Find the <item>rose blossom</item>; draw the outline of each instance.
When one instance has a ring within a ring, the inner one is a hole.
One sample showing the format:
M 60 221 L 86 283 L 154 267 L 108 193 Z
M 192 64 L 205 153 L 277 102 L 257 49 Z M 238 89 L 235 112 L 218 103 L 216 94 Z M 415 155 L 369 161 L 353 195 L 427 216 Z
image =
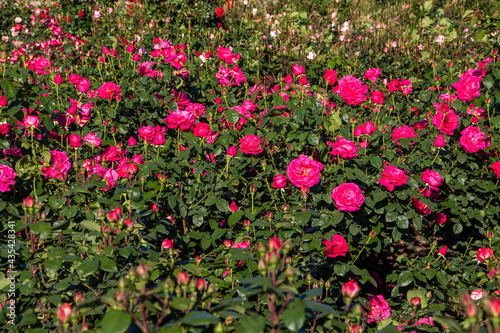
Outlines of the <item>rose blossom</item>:
M 470 295 L 470 298 L 475 301 L 482 299 L 484 297 L 484 293 L 483 290 L 479 289 L 472 291 Z
M 171 249 L 174 245 L 174 240 L 165 239 L 162 243 L 162 247 L 165 249 Z
M 98 89 L 99 97 L 110 100 L 115 99 L 119 100 L 121 99 L 121 95 L 120 86 L 114 83 L 110 82 L 106 82 Z
M 457 94 L 459 99 L 463 101 L 470 101 L 480 96 L 479 87 L 480 89 L 480 83 L 479 79 L 468 72 L 461 74 L 460 80 L 456 83 L 451 86 L 457 89 Z
M 421 176 L 422 181 L 426 182 L 425 183 L 429 184 L 431 189 L 436 189 L 437 191 L 437 187 L 441 185 L 443 180 L 439 173 L 437 171 L 433 171 L 427 169 Z
M 383 92 L 379 91 L 372 91 L 370 97 L 373 103 L 378 105 L 382 105 L 384 104 L 385 96 Z
M 227 154 L 228 155 L 232 157 L 235 157 L 237 153 L 237 149 L 236 149 L 235 145 L 233 145 L 228 149 Z
M 367 98 L 368 87 L 359 80 L 352 76 L 344 76 L 339 82 L 338 88 L 337 92 L 340 94 L 344 101 L 351 105 L 358 105 L 365 101 Z
M 304 73 L 305 69 L 305 68 L 297 64 L 294 64 L 292 67 L 293 74 L 296 76 L 298 76 Z
M 337 72 L 334 70 L 326 70 L 324 76 L 324 78 L 328 85 L 334 85 L 337 81 Z
M 210 125 L 205 123 L 197 123 L 194 129 L 193 130 L 193 134 L 196 136 L 201 137 L 205 137 L 210 134 Z
M 90 132 L 90 133 L 85 136 L 84 136 L 83 140 L 95 148 L 97 148 L 101 146 L 102 140 L 98 137 L 96 136 L 94 132 Z
M 23 121 L 23 125 L 27 128 L 34 127 L 32 128 L 37 128 L 39 125 L 39 120 L 38 116 L 29 115 L 25 117 Z
M 366 299 L 370 302 L 369 307 L 369 311 L 367 315 L 367 323 L 377 322 L 376 323 L 386 318 L 390 317 L 391 313 L 391 309 L 388 303 L 387 303 L 382 295 L 378 295 L 374 296 L 371 296 Z
M 395 186 L 401 186 L 406 185 L 407 181 L 409 178 L 404 171 L 394 166 L 387 166 L 381 174 L 382 178 L 378 179 L 379 183 L 384 186 L 391 192 L 394 190 Z
M 290 180 L 292 184 L 300 188 L 303 192 L 307 192 L 307 189 L 320 182 L 321 172 L 323 168 L 323 164 L 314 160 L 306 155 L 301 155 L 300 157 L 291 161 L 287 168 L 287 175 Z
M 356 211 L 360 209 L 364 201 L 364 197 L 360 188 L 354 183 L 344 183 L 334 189 L 331 196 L 335 202 L 337 208 L 341 211 L 347 211 L 351 212 Z
M 394 142 L 397 142 L 399 139 L 404 138 L 413 138 L 415 137 L 415 133 L 413 129 L 413 128 L 406 126 L 408 125 L 403 125 L 403 126 L 396 128 L 393 131 L 392 137 L 393 137 Z
M 86 93 L 89 89 L 91 84 L 89 79 L 83 78 L 77 83 L 77 90 L 82 93 Z
M 395 79 L 394 78 L 391 82 L 387 83 L 387 86 L 390 93 L 400 90 L 400 84 L 399 80 Z
M 241 146 L 239 150 L 246 154 L 253 154 L 255 155 L 260 153 L 264 150 L 261 146 L 261 142 L 260 138 L 256 135 L 249 134 L 243 138 L 240 139 Z
M 486 146 L 485 137 L 485 133 L 481 132 L 479 127 L 469 126 L 461 132 L 461 136 L 459 141 L 460 145 L 464 148 L 467 153 L 475 153 L 485 148 Z
M 452 109 L 443 114 L 443 111 L 438 111 L 434 116 L 432 122 L 439 130 L 442 133 L 448 135 L 453 135 L 453 131 L 458 127 L 459 123 L 459 118 Z
M 445 145 L 445 140 L 443 136 L 444 135 L 438 135 L 435 140 L 434 145 L 437 147 L 444 147 Z
M 0 165 L 0 192 L 7 192 L 11 190 L 11 186 L 15 185 L 14 184 L 14 180 L 17 174 L 15 172 L 12 168 L 6 165 Z
M 431 211 L 426 204 L 422 203 L 421 201 L 415 198 L 412 198 L 412 206 L 415 210 L 417 212 L 421 215 L 426 215 L 431 214 Z
M 322 242 L 326 247 L 324 253 L 327 258 L 334 258 L 340 256 L 344 256 L 344 258 L 347 253 L 349 247 L 346 241 L 341 235 L 337 234 L 337 235 L 332 236 L 332 240 L 323 240 Z
M 490 248 L 486 248 L 479 248 L 477 252 L 477 258 L 480 262 L 484 262 L 492 258 L 494 253 L 493 254 L 493 250 Z
M 273 181 L 272 186 L 277 189 L 279 189 L 285 187 L 287 183 L 287 178 L 282 174 L 276 175 L 278 176 L 273 177 Z
M 61 180 L 65 180 L 67 174 L 71 167 L 71 164 L 68 157 L 67 158 L 66 152 L 57 151 L 53 150 L 55 151 L 51 151 L 51 158 L 48 166 L 43 166 L 42 171 L 47 178 L 56 178 Z
M 358 156 L 356 152 L 359 150 L 355 143 L 340 136 L 339 136 L 337 140 L 337 141 L 332 143 L 332 150 L 331 154 L 335 156 L 338 155 L 347 160 L 349 160 L 357 156 Z
M 402 92 L 404 96 L 405 96 L 412 92 L 412 85 L 411 81 L 410 81 L 406 79 L 402 79 L 400 83 L 400 89 Z
M 195 113 L 184 110 L 177 110 L 171 112 L 171 114 L 164 119 L 164 123 L 168 124 L 168 128 L 174 129 L 179 128 L 182 130 L 188 130 L 193 127 L 196 120 Z
M 493 163 L 491 167 L 492 167 L 493 172 L 499 177 L 500 177 L 500 161 L 496 161 L 498 162 Z
M 371 68 L 366 71 L 363 78 L 366 79 L 371 80 L 369 81 L 375 82 L 381 74 L 381 72 L 380 68 Z

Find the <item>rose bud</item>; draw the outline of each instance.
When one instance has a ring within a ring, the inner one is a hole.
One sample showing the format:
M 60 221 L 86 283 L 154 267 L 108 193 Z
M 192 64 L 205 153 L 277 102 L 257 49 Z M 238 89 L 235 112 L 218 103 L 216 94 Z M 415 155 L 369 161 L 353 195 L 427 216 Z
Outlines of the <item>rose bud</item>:
M 69 303 L 64 303 L 58 310 L 57 314 L 59 322 L 65 323 L 69 322 L 70 316 L 72 312 L 71 305 L 70 307 Z
M 415 307 L 416 307 L 421 304 L 421 300 L 420 297 L 414 297 L 410 300 L 410 304 Z
M 342 288 L 342 292 L 343 296 L 347 298 L 352 299 L 356 298 L 359 294 L 360 290 L 361 290 L 359 286 L 354 280 L 350 280 L 350 281 L 344 284 Z
M 484 262 L 487 260 L 491 259 L 493 256 L 493 250 L 489 248 L 480 248 L 477 252 L 477 258 L 480 262 Z

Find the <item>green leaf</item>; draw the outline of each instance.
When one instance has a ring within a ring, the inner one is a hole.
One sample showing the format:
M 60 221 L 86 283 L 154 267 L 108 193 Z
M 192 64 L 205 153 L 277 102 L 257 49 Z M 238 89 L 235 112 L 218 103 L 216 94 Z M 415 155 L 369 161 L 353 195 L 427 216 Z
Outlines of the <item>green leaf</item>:
M 101 228 L 96 222 L 88 220 L 84 220 L 79 224 L 83 227 L 90 230 L 100 232 L 101 230 Z
M 226 110 L 226 115 L 225 113 L 226 118 L 231 124 L 235 125 L 239 121 L 240 117 L 239 113 L 235 110 L 233 109 L 230 109 Z
M 434 321 L 442 325 L 446 325 L 451 333 L 452 332 L 460 333 L 464 332 L 461 325 L 455 320 L 451 318 L 433 314 L 433 317 Z
M 334 267 L 334 271 L 335 275 L 340 276 L 345 276 L 348 270 L 348 266 L 344 264 L 335 264 Z
M 47 275 L 54 275 L 61 268 L 62 262 L 61 260 L 57 259 L 45 259 L 43 263 L 43 268 Z
M 17 93 L 17 90 L 12 82 L 8 80 L 4 79 L 3 78 L 0 82 L 1 82 L 1 86 L 2 88 L 9 96 L 11 98 L 15 97 Z
M 108 333 L 124 333 L 129 327 L 132 321 L 132 318 L 130 314 L 123 311 L 114 309 L 105 314 L 101 323 L 102 331 Z
M 301 329 L 303 324 L 305 320 L 305 309 L 301 306 L 294 306 L 296 307 L 290 309 L 286 309 L 282 314 L 282 319 L 283 323 L 289 330 L 293 332 L 297 332 Z
M 485 77 L 484 78 L 482 81 L 483 85 L 489 90 L 494 86 L 494 80 L 492 76 L 490 75 L 489 75 Z
M 244 215 L 244 211 L 240 210 L 239 210 L 235 212 L 228 218 L 228 225 L 231 227 L 237 223 Z
M 199 215 L 194 215 L 192 219 L 193 223 L 196 227 L 201 227 L 199 226 L 203 225 L 204 219 L 204 217 Z
M 228 202 L 224 199 L 218 199 L 220 200 L 216 201 L 216 206 L 218 210 L 224 213 L 229 211 L 229 206 Z
M 101 257 L 99 258 L 100 262 L 100 268 L 105 271 L 108 272 L 116 272 L 117 270 L 117 265 L 115 261 L 110 258 L 106 257 Z
M 431 94 L 429 90 L 423 90 L 419 93 L 419 97 L 420 101 L 424 102 L 428 102 L 430 100 L 431 96 Z
M 266 319 L 262 316 L 245 316 L 239 320 L 240 325 L 238 329 L 239 332 L 246 333 L 260 333 L 265 331 Z
M 77 272 L 79 276 L 84 277 L 88 276 L 94 273 L 99 267 L 99 258 L 98 260 L 96 256 L 92 258 L 88 259 L 81 263 L 76 269 Z
M 370 163 L 377 169 L 381 168 L 383 164 L 383 163 L 382 159 L 378 156 L 371 156 L 370 159 Z
M 401 287 L 405 287 L 412 283 L 414 281 L 414 277 L 412 272 L 407 271 L 402 273 L 401 273 L 397 281 L 397 284 Z
M 398 216 L 396 220 L 396 224 L 399 228 L 404 229 L 408 229 L 409 225 L 409 221 L 407 217 L 405 216 Z
M 311 211 L 306 211 L 308 212 L 300 212 L 295 215 L 295 220 L 299 225 L 304 226 L 309 220 L 311 216 Z
M 431 9 L 433 5 L 433 0 L 429 0 L 425 2 L 424 3 L 423 8 L 425 12 L 429 12 Z
M 216 317 L 207 312 L 199 311 L 190 311 L 182 320 L 182 322 L 187 325 L 192 326 L 209 325 L 218 323 L 219 321 Z
M 31 311 L 22 313 L 21 316 L 21 320 L 19 323 L 19 327 L 21 327 L 33 325 L 37 323 L 37 318 L 35 314 Z
M 36 234 L 40 235 L 41 238 L 46 239 L 48 238 L 51 232 L 52 228 L 50 223 L 46 222 L 37 222 L 39 223 L 31 224 L 29 225 L 31 230 L 32 231 Z

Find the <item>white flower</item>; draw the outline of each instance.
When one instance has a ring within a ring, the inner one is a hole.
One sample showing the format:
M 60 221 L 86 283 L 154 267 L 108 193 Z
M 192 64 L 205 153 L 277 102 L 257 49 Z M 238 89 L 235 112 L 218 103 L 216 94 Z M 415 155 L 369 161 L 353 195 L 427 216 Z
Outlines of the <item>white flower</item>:
M 257 13 L 257 8 L 253 8 L 252 13 L 252 14 L 254 17 Z
M 94 18 L 99 19 L 101 15 L 100 11 L 96 10 L 94 13 Z
M 471 292 L 470 296 L 472 300 L 476 301 L 482 299 L 484 295 L 484 292 L 480 289 L 479 289 Z
M 22 22 L 22 18 L 18 17 L 15 18 L 15 23 L 20 24 Z
M 436 42 L 441 44 L 445 42 L 445 37 L 443 35 L 440 35 L 436 38 Z
M 315 51 L 310 51 L 307 57 L 307 58 L 311 60 L 315 59 L 317 55 L 315 55 L 317 54 L 313 52 Z

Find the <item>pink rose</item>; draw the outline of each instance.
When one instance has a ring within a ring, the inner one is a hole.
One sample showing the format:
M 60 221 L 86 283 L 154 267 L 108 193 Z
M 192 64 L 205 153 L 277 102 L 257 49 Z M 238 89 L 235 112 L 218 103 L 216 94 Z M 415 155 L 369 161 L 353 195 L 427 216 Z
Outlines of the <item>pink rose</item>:
M 193 127 L 196 120 L 196 117 L 194 113 L 184 110 L 177 110 L 171 112 L 171 114 L 164 119 L 164 123 L 168 123 L 168 128 L 174 129 L 179 128 L 182 130 L 188 130 Z
M 485 137 L 485 133 L 481 132 L 479 127 L 469 126 L 461 132 L 461 136 L 459 141 L 460 145 L 464 148 L 467 153 L 475 153 L 485 148 L 486 146 Z
M 237 150 L 235 146 L 233 145 L 228 149 L 227 154 L 228 155 L 232 157 L 235 157 L 237 153 Z
M 174 240 L 165 239 L 162 243 L 162 247 L 165 249 L 169 249 L 173 248 L 174 244 Z
M 480 87 L 480 82 L 478 78 L 468 72 L 461 74 L 460 80 L 456 83 L 451 86 L 457 89 L 457 94 L 459 99 L 463 101 L 470 101 L 481 95 L 479 91 Z
M 444 147 L 445 145 L 445 140 L 443 136 L 444 135 L 438 135 L 435 140 L 434 145 L 437 147 Z
M 500 177 L 500 161 L 493 163 L 491 167 L 492 167 L 493 172 L 499 177 Z
M 378 105 L 382 105 L 384 104 L 385 96 L 383 92 L 379 91 L 372 91 L 370 97 L 373 103 Z
M 459 123 L 459 118 L 452 109 L 444 114 L 442 111 L 438 111 L 434 116 L 432 121 L 434 125 L 438 128 L 441 133 L 448 135 L 453 135 L 453 131 L 458 127 Z
M 371 68 L 366 71 L 363 78 L 366 79 L 371 80 L 369 81 L 375 82 L 381 74 L 381 70 L 378 68 Z
M 334 85 L 337 81 L 337 72 L 334 70 L 326 70 L 324 76 L 324 78 L 328 85 Z
M 376 131 L 378 128 L 379 127 L 375 127 L 374 123 L 369 121 L 364 124 L 358 127 L 354 130 L 354 135 L 357 136 L 366 135 L 364 134 L 371 136 L 375 130 Z
M 412 206 L 415 210 L 417 212 L 421 215 L 426 215 L 431 214 L 431 211 L 426 204 L 422 203 L 421 201 L 415 198 L 412 198 Z
M 484 262 L 492 258 L 494 254 L 493 250 L 490 248 L 486 248 L 486 247 L 484 248 L 479 248 L 477 252 L 477 258 L 480 262 Z
M 234 55 L 231 50 L 232 49 L 221 47 L 219 47 L 217 53 L 218 57 L 226 63 L 228 64 L 232 64 L 238 62 L 236 61 L 240 59 L 240 54 Z
M 250 247 L 250 243 L 247 241 L 243 241 L 237 244 L 233 244 L 231 247 L 232 248 L 240 249 L 244 249 Z
M 403 79 L 400 83 L 400 89 L 402 92 L 404 96 L 405 96 L 412 92 L 412 85 L 411 81 L 407 80 L 408 79 Z
M 50 67 L 50 61 L 44 58 L 37 58 L 39 59 L 35 60 L 35 64 L 34 66 L 37 73 L 38 74 L 46 74 L 50 73 L 50 68 L 46 70 L 43 69 Z
M 436 189 L 437 191 L 437 187 L 441 185 L 443 180 L 439 173 L 436 171 L 427 170 L 425 171 L 424 171 L 421 177 L 422 181 L 423 181 L 428 184 L 429 184 L 431 189 Z
M 287 168 L 287 175 L 290 180 L 292 184 L 300 188 L 303 192 L 307 192 L 307 189 L 320 182 L 321 172 L 323 168 L 323 164 L 314 160 L 306 155 L 301 155 L 300 157 L 291 161 Z
M 399 80 L 395 79 L 394 78 L 391 82 L 387 83 L 387 86 L 390 93 L 400 90 L 400 84 Z
M 119 100 L 121 99 L 121 95 L 120 86 L 114 83 L 110 82 L 106 82 L 98 89 L 99 97 L 110 100 L 115 99 Z
M 360 188 L 354 183 L 344 183 L 334 189 L 331 196 L 335 202 L 337 208 L 341 211 L 347 211 L 351 212 L 356 211 L 360 209 L 364 201 L 364 197 Z
M 25 117 L 23 121 L 23 125 L 27 128 L 34 127 L 32 128 L 37 128 L 39 125 L 39 120 L 38 116 L 29 115 Z
M 272 186 L 277 189 L 279 189 L 285 187 L 287 184 L 287 178 L 282 174 L 276 175 L 278 176 L 273 177 L 273 181 Z
M 359 150 L 355 143 L 340 136 L 339 136 L 337 140 L 337 141 L 332 143 L 332 150 L 331 154 L 335 156 L 338 155 L 347 160 L 350 160 L 355 157 L 358 156 L 356 152 Z
M 337 234 L 337 235 L 332 236 L 332 240 L 323 240 L 322 242 L 326 247 L 325 251 L 324 252 L 326 257 L 329 258 L 334 258 L 340 256 L 344 256 L 344 258 L 348 251 L 348 245 L 346 241 L 341 235 Z
M 90 133 L 85 136 L 84 136 L 83 140 L 95 148 L 99 148 L 101 146 L 102 140 L 98 137 L 96 136 L 94 132 L 90 132 Z
M 384 186 L 391 192 L 394 190 L 395 186 L 402 186 L 406 184 L 409 178 L 404 171 L 394 166 L 387 166 L 381 174 L 382 179 L 378 179 L 379 183 Z
M 295 76 L 298 76 L 304 73 L 305 69 L 305 68 L 297 64 L 295 64 L 292 66 L 292 70 Z
M 82 93 L 86 93 L 89 89 L 91 84 L 89 79 L 83 78 L 78 82 L 77 86 L 77 90 Z
M 13 186 L 16 175 L 15 171 L 10 167 L 6 165 L 0 165 L 0 192 L 7 192 L 11 190 L 11 186 Z
M 241 146 L 240 149 L 243 153 L 248 154 L 253 154 L 255 155 L 260 153 L 264 150 L 261 146 L 261 142 L 260 138 L 256 135 L 249 134 L 243 138 L 240 139 Z
M 210 128 L 210 125 L 205 123 L 197 123 L 194 129 L 193 130 L 193 134 L 196 136 L 201 137 L 205 137 L 211 132 Z
M 6 96 L 0 96 L 0 107 L 5 107 L 7 105 L 7 101 L 5 97 Z
M 369 307 L 369 311 L 367 314 L 367 322 L 370 323 L 375 322 L 377 323 L 383 319 L 390 317 L 391 313 L 391 309 L 388 303 L 387 303 L 382 295 L 376 295 L 366 298 L 370 302 Z
M 150 126 L 144 126 L 138 129 L 139 135 L 137 136 L 150 143 L 152 143 L 153 142 L 156 131 L 156 130 L 154 127 Z
M 351 105 L 358 105 L 365 101 L 367 98 L 368 87 L 359 80 L 352 76 L 344 76 L 339 82 L 338 88 L 338 92 L 342 97 L 344 101 Z
M 415 137 L 415 133 L 412 127 L 409 127 L 405 125 L 402 126 L 397 128 L 394 128 L 392 136 L 395 143 L 396 142 L 400 139 L 403 138 L 413 138 Z
M 443 225 L 446 221 L 447 219 L 446 215 L 443 213 L 437 213 L 435 218 L 435 222 L 439 224 L 439 225 Z
M 68 172 L 71 168 L 71 164 L 68 157 L 67 158 L 66 152 L 57 151 L 53 150 L 55 151 L 51 151 L 51 158 L 48 166 L 43 166 L 42 171 L 47 178 L 56 178 L 61 180 L 65 180 Z

